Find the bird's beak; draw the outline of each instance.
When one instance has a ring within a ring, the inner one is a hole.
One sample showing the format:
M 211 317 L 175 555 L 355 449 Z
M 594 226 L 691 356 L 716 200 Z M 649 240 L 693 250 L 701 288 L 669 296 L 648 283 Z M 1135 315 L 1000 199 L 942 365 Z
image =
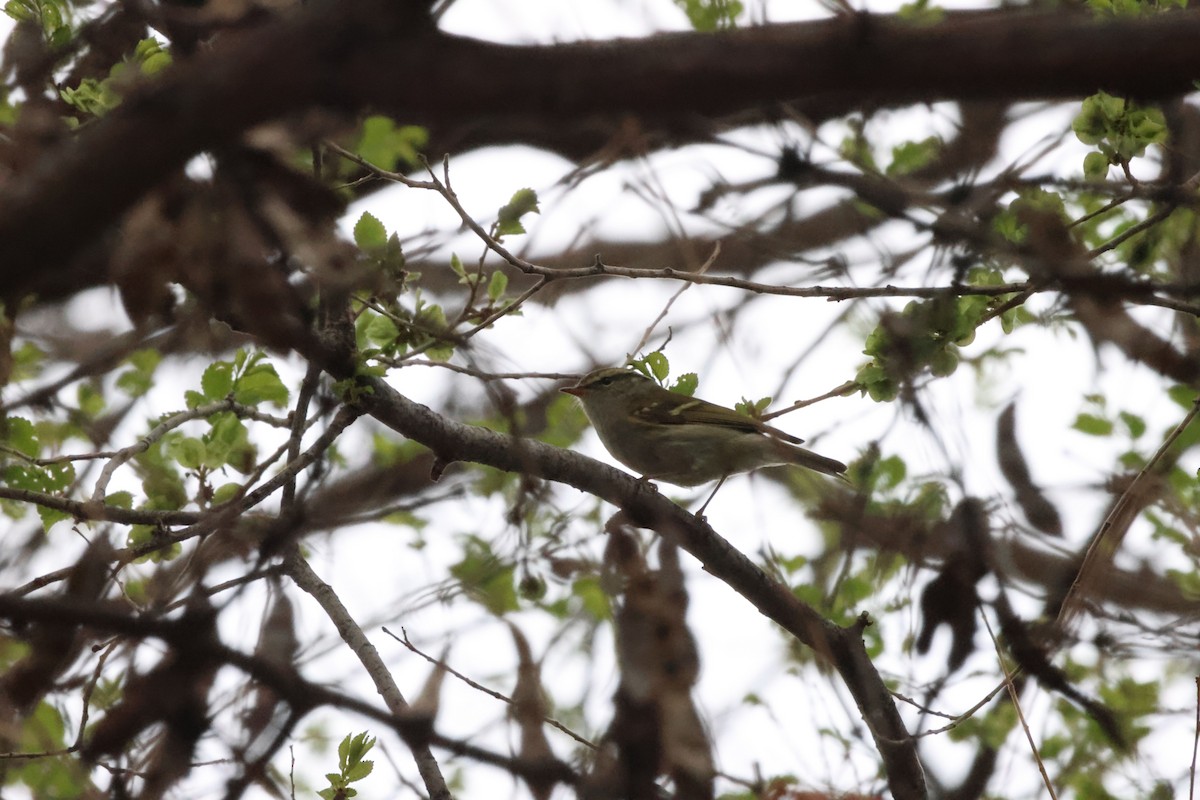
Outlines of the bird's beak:
M 559 390 L 564 393 L 570 394 L 577 397 L 583 397 L 586 392 L 586 390 L 579 387 L 566 387 Z

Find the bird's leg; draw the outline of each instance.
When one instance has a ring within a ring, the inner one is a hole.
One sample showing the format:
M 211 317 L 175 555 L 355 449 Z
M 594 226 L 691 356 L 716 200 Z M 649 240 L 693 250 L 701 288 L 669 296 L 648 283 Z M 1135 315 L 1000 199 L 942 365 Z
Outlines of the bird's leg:
M 701 522 L 707 520 L 703 512 L 726 480 L 728 476 L 723 476 L 718 482 L 716 486 L 695 515 Z
M 650 475 L 640 475 L 637 480 L 640 485 L 648 492 L 653 494 L 658 492 L 659 490 L 656 484 L 652 482 L 654 476 Z

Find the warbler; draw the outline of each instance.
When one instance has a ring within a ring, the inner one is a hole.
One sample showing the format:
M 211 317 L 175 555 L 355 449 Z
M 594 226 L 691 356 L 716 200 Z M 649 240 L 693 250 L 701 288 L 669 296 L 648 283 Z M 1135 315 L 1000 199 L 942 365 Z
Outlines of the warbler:
M 645 479 L 661 480 L 684 488 L 724 479 L 728 476 L 776 465 L 796 465 L 836 477 L 846 471 L 847 465 L 799 446 L 803 440 L 727 407 L 672 392 L 632 369 L 608 368 L 587 373 L 575 386 L 560 390 L 579 398 L 602 443 L 613 457 Z

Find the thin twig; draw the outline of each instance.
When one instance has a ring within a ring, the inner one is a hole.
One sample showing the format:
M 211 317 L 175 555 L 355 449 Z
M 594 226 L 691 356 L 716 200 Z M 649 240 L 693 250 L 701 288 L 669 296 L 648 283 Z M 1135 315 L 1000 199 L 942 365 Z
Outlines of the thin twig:
M 1116 247 L 1133 236 L 1146 230 L 1164 220 L 1180 208 L 1178 203 L 1168 203 L 1165 207 L 1138 223 L 1123 231 L 1112 239 L 1088 252 L 1089 258 L 1093 258 Z M 1182 184 L 1180 188 L 1183 192 L 1193 192 L 1200 184 L 1200 170 Z M 1123 167 L 1128 173 L 1128 165 L 1123 163 Z
M 14 409 L 24 406 L 37 406 L 52 398 L 65 387 L 76 381 L 107 370 L 134 351 L 153 345 L 157 341 L 167 338 L 169 331 L 147 337 L 143 331 L 133 330 L 117 336 L 102 343 L 91 356 L 71 369 L 67 374 L 16 399 L 0 405 L 0 414 L 8 415 Z
M 859 389 L 859 383 L 848 381 L 835 388 L 815 397 L 797 401 L 786 407 L 762 416 L 761 420 L 765 422 L 793 411 L 798 410 L 822 401 L 836 397 L 845 396 Z
M 421 651 L 409 640 L 406 629 L 402 628 L 402 636 L 398 637 L 384 626 L 383 631 L 412 652 L 433 665 L 444 669 L 449 673 L 472 688 L 478 691 L 505 703 L 511 705 L 513 700 L 505 695 L 480 684 L 452 668 L 444 660 L 436 659 Z M 556 728 L 578 742 L 594 750 L 598 746 L 589 740 L 573 731 L 560 722 L 548 716 L 544 716 L 543 721 Z
M 994 646 L 999 664 L 1005 676 L 1004 683 L 1030 747 L 1034 758 L 1038 766 L 1045 785 L 1052 800 L 1057 800 L 1057 796 L 1051 780 L 1038 750 L 1022 708 L 1013 680 L 1013 673 L 1010 672 L 999 643 L 991 626 L 986 614 L 982 614 L 984 621 Z
M 1197 757 L 1197 748 L 1200 743 L 1200 675 L 1195 678 L 1197 691 L 1196 706 L 1196 716 L 1192 758 L 1190 766 L 1189 800 L 1195 800 L 1195 792 Z
M 668 300 L 658 315 L 645 330 L 639 342 L 630 352 L 634 354 L 641 352 L 648 342 L 657 326 L 667 315 L 674 304 L 682 294 L 694 284 L 686 281 Z M 719 241 L 714 244 L 713 251 L 707 260 L 700 266 L 695 274 L 705 274 L 719 256 L 721 248 Z
M 1139 199 L 1143 196 L 1140 192 L 1136 194 L 1116 197 L 1097 209 L 1073 220 L 1066 227 L 1069 229 L 1077 226 L 1097 217 L 1107 213 L 1125 203 L 1134 200 Z
M 1136 224 L 1118 234 L 1108 241 L 1088 252 L 1088 258 L 1092 259 L 1115 248 L 1130 238 L 1161 222 L 1177 210 L 1177 206 L 1169 205 Z
M 1112 508 L 1088 546 L 1081 564 L 1070 587 L 1061 604 L 1056 622 L 1060 628 L 1066 628 L 1077 609 L 1085 578 L 1089 577 L 1102 553 L 1102 549 L 1108 551 L 1103 554 L 1110 559 L 1123 538 L 1123 533 L 1113 537 L 1108 536 L 1114 530 L 1127 531 L 1127 525 L 1116 526 L 1116 522 L 1124 517 L 1132 503 L 1135 492 L 1145 477 L 1163 458 L 1168 450 L 1200 412 L 1200 397 L 1198 397 L 1186 415 L 1167 437 L 1152 457 L 1128 485 Z M 1109 547 L 1108 538 L 1115 538 Z
M 471 367 L 424 359 L 414 359 L 410 361 L 405 359 L 404 366 L 418 366 L 435 367 L 470 376 L 485 382 L 501 380 L 527 380 L 531 379 L 552 380 L 563 380 L 578 379 L 579 375 L 575 373 L 543 372 L 509 372 L 499 373 L 485 372 Z M 392 361 L 381 361 L 396 366 L 398 362 Z
M 919 708 L 924 712 L 938 716 L 951 718 L 951 722 L 943 727 L 924 731 L 913 735 L 913 739 L 945 733 L 957 727 L 963 722 L 971 718 L 1000 692 L 1006 688 L 1006 682 L 1001 682 L 984 696 L 981 700 L 958 716 L 952 717 L 944 713 L 935 711 L 921 706 L 910 699 L 893 691 L 892 695 Z
M 340 636 L 366 670 L 391 714 L 398 718 L 412 711 L 409 705 L 377 650 L 331 586 L 321 579 L 299 552 L 299 547 L 291 547 L 283 562 L 284 570 L 297 586 L 315 599 L 337 629 Z M 409 742 L 411 751 L 426 789 L 433 798 L 452 798 L 437 760 L 424 743 Z
M 325 140 L 323 144 L 327 148 L 362 167 L 374 175 L 382 179 L 396 182 L 412 188 L 435 190 L 438 188 L 433 183 L 414 180 L 401 173 L 384 170 L 353 152 L 342 147 L 331 140 Z
M 237 403 L 231 397 L 227 399 L 203 405 L 174 414 L 164 419 L 136 443 L 117 452 L 114 456 L 104 467 L 95 485 L 91 500 L 93 504 L 103 503 L 106 489 L 116 470 L 135 456 L 147 451 L 154 443 L 161 439 L 171 431 L 187 422 L 208 417 L 221 412 L 231 412 L 260 419 L 287 427 L 288 421 L 260 414 L 257 411 Z
M 462 223 L 504 261 L 522 272 L 552 280 L 607 276 L 640 279 L 664 279 L 739 289 L 753 293 L 800 297 L 823 298 L 833 301 L 878 297 L 907 297 L 930 298 L 945 296 L 999 296 L 1022 291 L 1031 287 L 1028 282 L 989 286 L 904 287 L 889 286 L 878 287 L 797 287 L 774 285 L 727 276 L 702 274 L 694 271 L 671 268 L 632 268 L 608 265 L 598 258 L 588 267 L 558 268 L 539 265 L 517 256 L 492 237 L 464 208 L 448 182 L 448 171 L 443 164 L 444 180 L 438 178 L 429 164 L 424 162 L 431 175 L 431 181 L 416 181 L 400 174 L 382 170 L 354 154 L 332 144 L 332 149 L 381 177 L 410 187 L 437 191 L 458 215 Z

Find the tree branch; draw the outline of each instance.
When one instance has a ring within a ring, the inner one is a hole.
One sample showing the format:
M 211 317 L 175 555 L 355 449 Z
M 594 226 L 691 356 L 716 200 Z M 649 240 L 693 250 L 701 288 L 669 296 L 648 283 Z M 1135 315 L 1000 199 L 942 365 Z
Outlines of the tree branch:
M 707 572 L 730 586 L 759 610 L 833 665 L 856 701 L 883 759 L 891 790 L 895 798 L 925 798 L 925 777 L 913 742 L 885 684 L 867 656 L 861 634 L 862 621 L 846 629 L 836 625 L 796 598 L 784 585 L 770 577 L 708 525 L 630 475 L 582 455 L 531 440 L 520 439 L 452 421 L 400 395 L 383 380 L 365 379 L 371 390 L 360 394 L 363 409 L 388 427 L 431 448 L 440 462 L 468 461 L 568 484 L 620 507 L 637 524 L 660 532 L 699 560 Z M 326 354 L 318 360 L 337 366 Z
M 430 125 L 496 125 L 535 120 L 542 128 L 595 129 L 601 145 L 632 116 L 643 131 L 671 142 L 708 137 L 716 120 L 786 105 L 818 119 L 863 107 L 952 99 L 1034 100 L 1076 97 L 1101 89 L 1143 97 L 1161 97 L 1189 91 L 1191 75 L 1200 74 L 1200 12 L 1188 11 L 1103 23 L 1079 13 L 973 12 L 949 15 L 941 25 L 921 26 L 893 17 L 864 15 L 812 23 L 749 28 L 718 35 L 672 34 L 638 40 L 542 46 L 503 46 L 443 34 L 427 26 L 419 10 L 378 0 L 318 3 L 254 30 L 224 35 L 210 50 L 172 68 L 80 134 L 45 153 L 34 167 L 9 181 L 0 195 L 0 278 L 7 301 L 24 296 L 72 262 L 143 195 L 199 153 L 219 148 L 255 125 L 316 106 L 354 112 L 371 107 L 412 123 Z

